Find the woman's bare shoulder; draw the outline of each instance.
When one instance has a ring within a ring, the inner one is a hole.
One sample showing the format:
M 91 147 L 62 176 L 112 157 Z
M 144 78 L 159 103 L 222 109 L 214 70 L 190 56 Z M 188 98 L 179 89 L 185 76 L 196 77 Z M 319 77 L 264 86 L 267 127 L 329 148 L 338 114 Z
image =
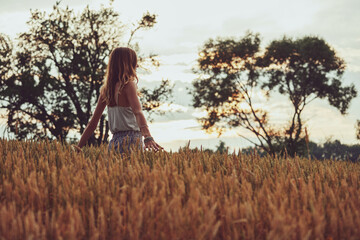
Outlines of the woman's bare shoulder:
M 124 86 L 124 90 L 126 91 L 130 91 L 135 89 L 136 91 L 137 89 L 137 83 L 134 81 L 130 81 Z

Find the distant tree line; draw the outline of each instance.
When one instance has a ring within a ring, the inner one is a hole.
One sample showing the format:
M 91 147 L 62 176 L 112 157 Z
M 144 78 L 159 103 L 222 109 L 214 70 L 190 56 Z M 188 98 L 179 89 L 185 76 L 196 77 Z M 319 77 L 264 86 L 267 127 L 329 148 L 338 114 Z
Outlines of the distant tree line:
M 313 142 L 308 142 L 308 148 L 304 145 L 300 146 L 300 151 L 296 153 L 296 156 L 308 158 L 312 159 L 325 160 L 334 160 L 345 161 L 360 162 L 360 144 L 343 144 L 338 140 L 328 140 L 324 143 L 320 144 Z M 258 147 L 248 147 L 243 149 L 242 148 L 242 153 L 246 154 L 250 154 L 255 152 L 261 156 L 269 154 L 262 149 Z
M 360 144 L 343 144 L 338 140 L 333 140 L 329 139 L 324 142 L 325 143 L 319 144 L 311 141 L 307 143 L 303 141 L 300 147 L 299 145 L 299 151 L 295 153 L 298 157 L 321 160 L 330 160 L 345 161 L 360 162 Z M 220 140 L 218 144 L 215 148 L 215 150 L 204 147 L 200 147 L 190 148 L 190 144 L 180 148 L 179 151 L 186 151 L 188 150 L 193 152 L 202 151 L 208 153 L 231 154 L 235 153 L 233 151 L 229 151 L 229 148 L 224 141 Z M 243 148 L 239 149 L 241 153 L 247 155 L 252 154 L 256 154 L 262 157 L 266 156 L 270 154 L 260 147 L 256 146 L 250 146 Z M 235 151 L 236 154 L 239 152 Z
M 223 154 L 228 152 L 228 148 L 225 143 L 225 142 L 220 140 L 218 145 L 214 148 L 216 148 L 215 150 L 201 146 L 201 147 L 190 148 L 190 141 L 184 146 L 179 148 L 179 152 L 184 151 L 189 151 L 193 152 L 202 151 L 208 153 L 216 153 Z

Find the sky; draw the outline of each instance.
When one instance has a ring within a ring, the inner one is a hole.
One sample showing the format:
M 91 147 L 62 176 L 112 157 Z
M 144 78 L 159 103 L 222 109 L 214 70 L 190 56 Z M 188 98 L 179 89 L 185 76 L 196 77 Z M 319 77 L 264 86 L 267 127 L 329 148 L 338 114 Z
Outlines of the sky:
M 360 0 L 305 0 L 301 1 L 287 0 L 255 0 L 251 1 L 237 0 L 224 0 L 220 1 L 208 0 L 184 0 L 180 1 L 152 0 L 136 0 L 130 1 L 114 0 L 113 5 L 116 11 L 120 12 L 120 18 L 127 27 L 126 35 L 134 22 L 140 19 L 143 14 L 148 11 L 157 15 L 157 23 L 153 29 L 140 32 L 136 35 L 134 40 L 139 43 L 142 53 L 157 53 L 161 66 L 150 73 L 140 73 L 139 87 L 153 87 L 159 84 L 162 79 L 168 79 L 175 85 L 172 110 L 167 112 L 164 116 L 156 117 L 150 125 L 150 130 L 155 140 L 167 150 L 176 150 L 189 142 L 191 147 L 215 148 L 221 139 L 232 151 L 251 145 L 248 141 L 239 137 L 239 134 L 252 138 L 252 134 L 240 129 L 233 129 L 219 137 L 215 134 L 206 134 L 202 129 L 196 119 L 202 116 L 203 112 L 191 107 L 191 97 L 188 93 L 187 88 L 191 88 L 191 84 L 198 76 L 191 71 L 195 67 L 199 49 L 207 39 L 219 37 L 230 37 L 241 38 L 247 30 L 261 34 L 262 48 L 272 41 L 286 36 L 296 38 L 309 35 L 322 37 L 334 48 L 339 56 L 344 59 L 347 64 L 347 69 L 343 77 L 345 85 L 354 84 L 360 92 L 360 29 L 358 25 L 360 21 Z M 355 137 L 355 121 L 360 118 L 360 96 L 352 100 L 347 116 L 341 115 L 339 111 L 331 106 L 324 100 L 317 100 L 308 105 L 304 112 L 304 118 L 311 140 L 322 143 L 329 139 L 337 139 L 346 144 L 358 143 Z M 30 9 L 39 9 L 50 12 L 55 1 L 47 0 L 35 0 L 31 1 L 23 0 L 14 1 L 0 0 L 0 32 L 8 35 L 14 39 L 19 33 L 27 30 L 26 22 L 30 16 Z M 271 123 L 275 126 L 283 127 L 287 124 L 292 111 L 290 103 L 285 97 L 275 96 L 271 102 L 265 103 L 264 107 L 269 111 Z M 60 3 L 79 12 L 88 4 L 93 10 L 99 8 L 101 4 L 108 5 L 108 1 L 88 0 L 64 0 Z M 4 126 L 5 122 L 0 120 L 0 125 Z

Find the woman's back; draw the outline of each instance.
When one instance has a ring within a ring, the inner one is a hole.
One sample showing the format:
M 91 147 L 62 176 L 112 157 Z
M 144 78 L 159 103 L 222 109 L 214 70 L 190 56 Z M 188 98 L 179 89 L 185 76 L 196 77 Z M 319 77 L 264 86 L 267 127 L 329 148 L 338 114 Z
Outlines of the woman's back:
M 118 82 L 115 86 L 115 90 L 114 88 L 115 94 L 115 101 L 111 102 L 108 106 L 109 107 L 117 106 L 126 107 L 130 107 L 130 104 L 127 98 L 125 88 L 122 89 L 120 94 L 119 95 L 119 90 L 120 82 Z
M 136 118 L 131 108 L 124 89 L 123 88 L 121 94 L 119 94 L 119 84 L 116 84 L 115 91 L 115 103 L 112 103 L 107 106 L 108 110 L 108 114 L 109 128 L 112 134 L 122 131 L 130 131 L 128 130 L 140 131 L 139 127 L 137 123 Z

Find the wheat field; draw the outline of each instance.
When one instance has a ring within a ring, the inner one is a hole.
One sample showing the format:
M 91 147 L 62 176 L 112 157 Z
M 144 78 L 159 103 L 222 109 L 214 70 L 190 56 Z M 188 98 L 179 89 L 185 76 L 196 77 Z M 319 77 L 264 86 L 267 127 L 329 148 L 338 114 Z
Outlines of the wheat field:
M 312 160 L 295 158 L 260 157 L 256 155 L 224 154 L 185 150 L 172 153 L 162 152 L 158 153 L 134 151 L 130 154 L 122 156 L 113 152 L 109 154 L 106 146 L 85 148 L 83 153 L 75 153 L 69 146 L 54 142 L 17 141 L 0 139 L 0 239 L 261 239 L 360 239 L 360 163 Z

